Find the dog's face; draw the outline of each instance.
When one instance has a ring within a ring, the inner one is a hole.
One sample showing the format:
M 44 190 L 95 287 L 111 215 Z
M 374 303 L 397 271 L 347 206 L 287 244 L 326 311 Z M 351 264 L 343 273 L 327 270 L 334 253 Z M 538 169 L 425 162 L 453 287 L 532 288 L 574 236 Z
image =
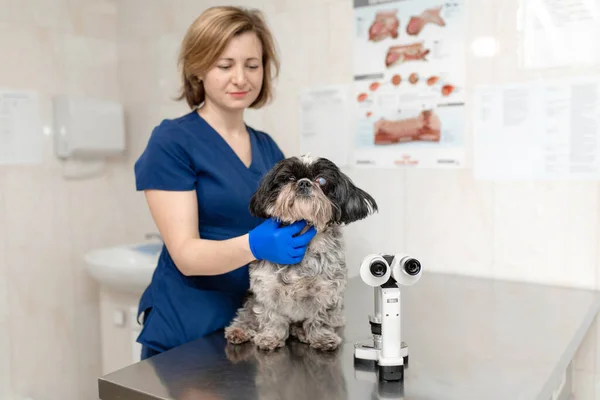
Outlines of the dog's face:
M 292 223 L 299 220 L 305 220 L 320 230 L 331 224 L 347 224 L 364 218 L 378 210 L 375 200 L 367 193 L 354 185 L 350 178 L 339 169 L 336 164 L 325 158 L 313 158 L 309 156 L 286 158 L 274 166 L 263 178 L 256 193 L 252 197 L 250 203 L 250 212 L 255 216 L 262 218 L 277 217 L 281 222 Z

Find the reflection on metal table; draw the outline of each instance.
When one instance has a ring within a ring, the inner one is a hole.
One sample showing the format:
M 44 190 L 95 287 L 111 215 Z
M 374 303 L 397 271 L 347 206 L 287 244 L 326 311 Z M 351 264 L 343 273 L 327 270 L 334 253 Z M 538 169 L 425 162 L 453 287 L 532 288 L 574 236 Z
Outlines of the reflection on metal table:
M 290 341 L 286 347 L 271 353 L 259 351 L 249 344 L 235 346 L 227 344 L 221 331 L 99 378 L 99 399 L 104 400 L 176 399 L 181 400 L 218 399 L 344 400 L 363 399 L 472 399 L 549 400 L 556 391 L 557 399 L 568 399 L 570 390 L 569 372 L 572 359 L 600 308 L 600 293 L 593 291 L 425 272 L 417 285 L 402 289 L 402 340 L 408 344 L 410 357 L 403 384 L 388 382 L 379 383 L 375 375 L 355 370 L 353 359 L 355 342 L 370 337 L 368 317 L 373 311 L 373 288 L 365 285 L 359 277 L 350 279 L 345 297 L 345 312 L 347 323 L 343 334 L 344 342 L 337 351 L 329 353 L 318 352 L 303 344 Z

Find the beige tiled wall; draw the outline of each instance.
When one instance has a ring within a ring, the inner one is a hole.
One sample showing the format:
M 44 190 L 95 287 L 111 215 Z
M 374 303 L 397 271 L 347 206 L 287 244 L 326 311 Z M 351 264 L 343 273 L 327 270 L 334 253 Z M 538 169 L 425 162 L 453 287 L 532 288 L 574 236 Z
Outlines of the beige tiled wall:
M 144 239 L 144 232 L 155 231 L 143 205 L 143 198 L 134 192 L 131 155 L 112 159 L 104 176 L 88 180 L 70 181 L 63 179 L 61 165 L 53 155 L 52 138 L 51 97 L 58 94 L 81 95 L 112 100 L 120 100 L 119 60 L 117 4 L 114 0 L 39 0 L 31 1 L 1 0 L 0 5 L 0 87 L 21 90 L 34 90 L 39 94 L 41 122 L 46 131 L 42 164 L 26 166 L 0 166 L 0 399 L 97 399 L 97 378 L 101 372 L 101 360 L 98 286 L 84 271 L 82 256 L 88 249 Z
M 64 181 L 59 163 L 52 155 L 52 135 L 44 137 L 44 161 L 41 166 L 0 166 L 0 354 L 10 355 L 0 358 L 0 398 L 30 398 L 94 399 L 101 364 L 98 287 L 83 271 L 82 255 L 91 248 L 142 240 L 144 232 L 155 231 L 142 196 L 134 192 L 133 163 L 144 147 L 151 130 L 160 120 L 187 112 L 185 105 L 171 101 L 178 88 L 176 56 L 179 43 L 190 22 L 207 6 L 219 4 L 252 5 L 264 9 L 281 50 L 282 69 L 275 103 L 263 110 L 248 112 L 248 123 L 273 135 L 286 154 L 294 154 L 299 147 L 299 89 L 312 85 L 350 82 L 352 76 L 353 9 L 351 0 L 273 0 L 224 2 L 191 0 L 0 0 L 0 50 L 4 61 L 0 63 L 0 86 L 39 91 L 42 101 L 41 115 L 44 126 L 51 126 L 50 99 L 53 94 L 65 93 L 120 100 L 126 107 L 128 153 L 111 161 L 104 176 L 85 181 Z M 358 274 L 358 262 L 366 253 L 384 251 L 408 251 L 422 258 L 426 269 L 594 288 L 599 287 L 597 250 L 599 242 L 598 183 L 499 183 L 474 181 L 471 170 L 348 171 L 354 180 L 379 200 L 380 214 L 347 228 L 349 266 L 353 275 Z M 478 59 L 467 53 L 469 84 L 504 82 L 544 76 L 521 72 L 517 67 L 515 26 L 516 0 L 483 0 L 469 3 L 468 41 L 485 34 L 498 38 L 501 52 L 491 59 Z M 598 361 L 597 330 L 593 330 L 580 353 L 577 370 L 580 384 L 594 387 Z
M 347 228 L 348 258 L 351 275 L 357 275 L 359 260 L 367 253 L 375 251 L 408 251 L 422 258 L 428 270 L 448 271 L 465 274 L 591 288 L 599 287 L 597 249 L 600 238 L 598 231 L 598 186 L 597 182 L 503 183 L 474 181 L 471 169 L 453 171 L 433 170 L 391 171 L 348 170 L 355 181 L 374 195 L 379 202 L 381 211 L 378 215 Z M 254 5 L 264 11 L 276 37 L 283 60 L 276 101 L 264 110 L 248 113 L 248 122 L 272 134 L 286 154 L 294 154 L 299 146 L 299 110 L 298 93 L 301 88 L 313 85 L 350 82 L 352 78 L 352 41 L 354 32 L 352 2 L 347 0 L 271 1 L 207 1 L 179 0 L 171 3 L 155 1 L 141 9 L 137 1 L 119 1 L 119 18 L 129 24 L 120 39 L 122 65 L 128 72 L 121 75 L 122 84 L 128 88 L 123 94 L 136 113 L 131 121 L 141 128 L 135 137 L 147 137 L 158 118 L 174 116 L 187 109 L 168 100 L 178 89 L 175 56 L 179 41 L 190 23 L 205 7 L 220 4 Z M 525 73 L 518 68 L 516 21 L 517 0 L 483 0 L 469 3 L 470 24 L 467 28 L 467 43 L 479 36 L 494 36 L 499 42 L 499 53 L 491 59 L 479 58 L 467 53 L 468 93 L 474 85 L 544 77 L 544 73 Z M 596 325 L 578 356 L 576 384 L 586 399 L 595 383 L 596 365 L 588 360 L 596 358 Z M 145 143 L 141 140 L 136 143 L 136 152 L 141 151 Z M 473 137 L 467 120 L 469 144 Z M 145 21 L 154 20 L 151 30 Z M 559 71 L 550 71 L 553 76 L 561 75 Z

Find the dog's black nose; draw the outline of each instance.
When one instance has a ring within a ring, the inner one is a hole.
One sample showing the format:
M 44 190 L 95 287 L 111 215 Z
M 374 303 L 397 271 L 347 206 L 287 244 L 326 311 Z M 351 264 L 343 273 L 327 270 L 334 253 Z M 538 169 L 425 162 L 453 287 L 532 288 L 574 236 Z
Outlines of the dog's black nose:
M 305 178 L 304 178 L 298 181 L 298 188 L 303 189 L 307 189 L 311 187 L 312 187 L 312 185 L 311 181 Z

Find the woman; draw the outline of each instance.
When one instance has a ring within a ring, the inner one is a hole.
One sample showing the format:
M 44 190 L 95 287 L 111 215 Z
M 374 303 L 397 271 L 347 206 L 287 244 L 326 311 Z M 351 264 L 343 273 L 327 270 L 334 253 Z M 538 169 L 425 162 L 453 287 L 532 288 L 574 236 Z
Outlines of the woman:
M 144 359 L 225 327 L 234 316 L 249 286 L 248 263 L 256 259 L 266 259 L 283 264 L 295 264 L 303 258 L 307 245 L 315 234 L 314 228 L 291 240 L 306 224 L 301 221 L 283 228 L 274 220 L 261 221 L 249 214 L 249 201 L 263 175 L 285 156 L 269 135 L 246 126 L 243 119 L 244 110 L 248 107 L 258 108 L 267 103 L 272 94 L 271 67 L 277 75 L 279 66 L 271 34 L 259 13 L 235 7 L 214 7 L 205 11 L 190 27 L 183 41 L 179 60 L 182 71 L 183 88 L 180 98 L 186 100 L 192 111 L 181 117 L 163 121 L 153 130 L 145 150 L 135 165 L 136 188 L 144 191 L 153 219 L 165 243 L 151 282 L 140 300 L 138 315 L 143 315 L 144 326 L 138 338 Z

